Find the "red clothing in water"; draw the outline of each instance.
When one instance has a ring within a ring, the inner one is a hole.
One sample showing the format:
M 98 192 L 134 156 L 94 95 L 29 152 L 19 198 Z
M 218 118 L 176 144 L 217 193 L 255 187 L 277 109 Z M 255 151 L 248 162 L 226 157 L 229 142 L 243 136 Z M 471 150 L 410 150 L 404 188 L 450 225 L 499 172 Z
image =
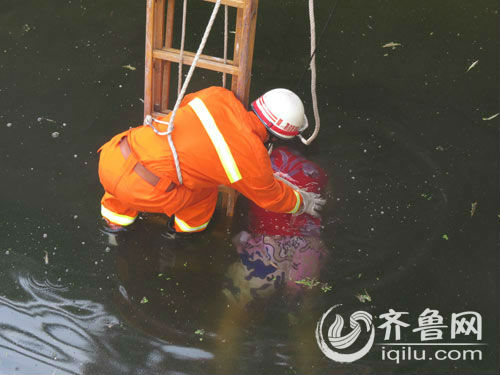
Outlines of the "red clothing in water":
M 273 171 L 299 188 L 309 192 L 322 193 L 327 184 L 327 176 L 325 171 L 318 165 L 304 158 L 297 152 L 286 147 L 279 147 L 270 154 Z M 296 216 L 290 214 L 269 212 L 255 205 L 251 205 L 250 212 L 250 230 L 255 233 L 270 235 L 297 235 L 301 236 L 318 234 L 322 220 L 307 214 Z
M 175 215 L 175 230 L 186 232 L 193 232 L 205 229 L 213 213 L 217 199 L 217 185 L 226 185 L 235 189 L 267 211 L 296 213 L 302 202 L 300 194 L 282 182 L 274 178 L 270 160 L 263 143 L 267 137 L 267 130 L 253 112 L 248 112 L 230 90 L 218 87 L 211 87 L 186 96 L 183 100 L 175 118 L 175 127 L 172 136 L 179 159 L 184 183 L 179 185 L 172 155 L 166 137 L 155 134 L 151 127 L 144 125 L 131 129 L 116 136 L 102 147 L 99 168 L 100 180 L 105 190 L 101 205 L 101 214 L 112 223 L 127 225 L 134 221 L 139 211 L 164 213 L 170 216 Z M 152 186 L 134 172 L 134 166 L 139 162 L 161 180 L 156 186 Z M 131 155 L 125 160 L 118 145 L 125 136 L 131 149 Z M 172 191 L 165 191 L 172 181 L 176 186 Z M 167 126 L 155 123 L 159 130 L 165 131 Z M 170 115 L 160 119 L 168 122 Z

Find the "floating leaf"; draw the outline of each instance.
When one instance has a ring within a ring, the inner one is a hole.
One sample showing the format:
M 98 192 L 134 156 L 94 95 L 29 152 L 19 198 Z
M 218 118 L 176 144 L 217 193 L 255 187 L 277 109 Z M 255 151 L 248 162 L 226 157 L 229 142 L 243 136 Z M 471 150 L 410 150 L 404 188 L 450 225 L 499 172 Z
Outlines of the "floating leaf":
M 466 72 L 466 73 L 468 72 L 478 64 L 479 60 L 477 60 L 473 62 L 469 67 Z
M 356 294 L 355 296 L 361 303 L 370 302 L 372 301 L 371 297 L 365 289 L 363 293 Z
M 326 283 L 324 283 L 321 287 L 322 292 L 326 293 L 332 290 L 332 286 L 331 286 Z
M 431 200 L 432 198 L 432 194 L 430 194 L 422 193 L 420 196 L 425 199 L 427 200 Z
M 301 280 L 295 281 L 296 284 L 307 286 L 310 289 L 319 285 L 320 283 L 320 282 L 313 278 L 306 278 Z
M 470 213 L 471 217 L 473 217 L 477 208 L 477 202 L 473 202 L 472 204 L 471 202 L 471 208 Z
M 201 337 L 205 334 L 205 330 L 203 329 L 197 329 L 194 333 L 196 334 L 194 335 L 202 336 L 198 339 L 201 341 L 203 341 L 203 337 Z
M 148 297 L 143 297 L 140 302 L 141 304 L 145 304 L 149 302 L 150 301 L 146 298 Z
M 489 121 L 497 117 L 497 115 L 498 117 L 500 113 L 497 113 L 493 115 L 488 117 L 483 117 L 482 120 L 485 121 Z
M 443 239 L 448 240 L 449 238 L 447 234 L 443 234 L 442 237 Z
M 387 43 L 383 45 L 382 44 L 382 48 L 391 48 L 395 49 L 395 48 L 403 45 L 401 43 L 393 42 L 389 42 Z
M 136 70 L 137 69 L 129 64 L 127 65 L 122 66 L 122 68 L 127 69 L 133 71 L 134 71 Z

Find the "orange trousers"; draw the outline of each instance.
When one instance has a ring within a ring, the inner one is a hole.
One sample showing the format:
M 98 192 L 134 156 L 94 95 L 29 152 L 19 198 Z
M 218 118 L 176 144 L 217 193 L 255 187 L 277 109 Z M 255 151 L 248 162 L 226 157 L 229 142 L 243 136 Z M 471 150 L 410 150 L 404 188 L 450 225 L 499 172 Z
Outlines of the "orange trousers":
M 166 193 L 166 189 L 172 181 L 161 179 L 155 187 L 135 173 L 134 168 L 138 161 L 133 152 L 125 159 L 120 149 L 119 144 L 122 138 L 128 135 L 128 131 L 119 134 L 114 137 L 100 149 L 99 172 L 99 177 L 105 193 L 101 201 L 101 215 L 111 223 L 126 226 L 134 222 L 139 212 L 145 212 L 164 213 L 168 216 L 175 215 L 174 227 L 177 232 L 196 232 L 204 230 L 207 226 L 214 212 L 217 200 L 218 191 L 216 187 L 199 190 L 189 190 L 183 184 Z

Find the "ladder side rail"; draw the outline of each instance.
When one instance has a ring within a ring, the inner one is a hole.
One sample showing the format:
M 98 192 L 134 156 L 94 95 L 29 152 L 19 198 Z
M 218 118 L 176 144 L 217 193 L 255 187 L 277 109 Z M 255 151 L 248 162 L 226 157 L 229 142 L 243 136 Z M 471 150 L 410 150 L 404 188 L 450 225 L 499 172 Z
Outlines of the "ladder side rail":
M 153 49 L 161 48 L 164 44 L 164 35 L 163 31 L 165 24 L 165 0 L 155 0 L 154 15 Z M 153 110 L 156 111 L 160 109 L 161 104 L 164 61 L 155 59 L 153 55 Z
M 153 107 L 153 100 L 152 96 L 153 92 L 153 46 L 154 24 L 154 0 L 147 0 L 146 11 L 146 28 L 145 51 L 145 73 L 144 96 L 144 116 L 150 115 L 152 111 Z
M 248 106 L 253 55 L 257 16 L 258 0 L 247 0 L 246 6 L 242 10 L 238 9 L 239 14 L 237 20 L 237 27 L 235 41 L 235 55 L 234 60 L 238 60 L 239 69 L 239 73 L 237 77 L 233 77 L 232 90 L 238 99 L 242 102 L 244 106 Z
M 163 76 L 162 87 L 161 102 L 160 111 L 165 113 L 168 109 L 170 94 L 171 67 L 171 61 L 166 61 L 163 66 Z M 175 0 L 168 0 L 167 8 L 166 21 L 165 31 L 164 48 L 171 48 L 172 46 L 173 34 L 174 18 Z

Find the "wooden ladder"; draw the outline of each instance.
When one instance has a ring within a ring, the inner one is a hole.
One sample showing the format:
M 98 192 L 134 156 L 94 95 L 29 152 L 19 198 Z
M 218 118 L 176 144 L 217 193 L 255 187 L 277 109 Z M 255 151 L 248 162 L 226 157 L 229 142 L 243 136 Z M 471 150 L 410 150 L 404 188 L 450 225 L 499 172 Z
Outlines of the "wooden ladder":
M 145 77 L 144 108 L 144 116 L 151 115 L 155 117 L 166 115 L 169 111 L 168 107 L 170 90 L 171 63 L 180 63 L 180 50 L 172 47 L 175 0 L 147 0 L 146 19 Z M 248 103 L 258 4 L 258 0 L 221 0 L 221 6 L 226 5 L 236 8 L 236 25 L 233 58 L 224 62 L 223 58 L 201 54 L 197 67 L 231 75 L 231 89 L 246 108 Z M 225 186 L 220 186 L 219 190 L 222 194 L 222 204 L 227 216 L 233 216 L 237 192 Z M 195 52 L 183 51 L 183 64 L 191 65 L 195 56 Z M 214 3 L 217 0 L 199 0 Z

